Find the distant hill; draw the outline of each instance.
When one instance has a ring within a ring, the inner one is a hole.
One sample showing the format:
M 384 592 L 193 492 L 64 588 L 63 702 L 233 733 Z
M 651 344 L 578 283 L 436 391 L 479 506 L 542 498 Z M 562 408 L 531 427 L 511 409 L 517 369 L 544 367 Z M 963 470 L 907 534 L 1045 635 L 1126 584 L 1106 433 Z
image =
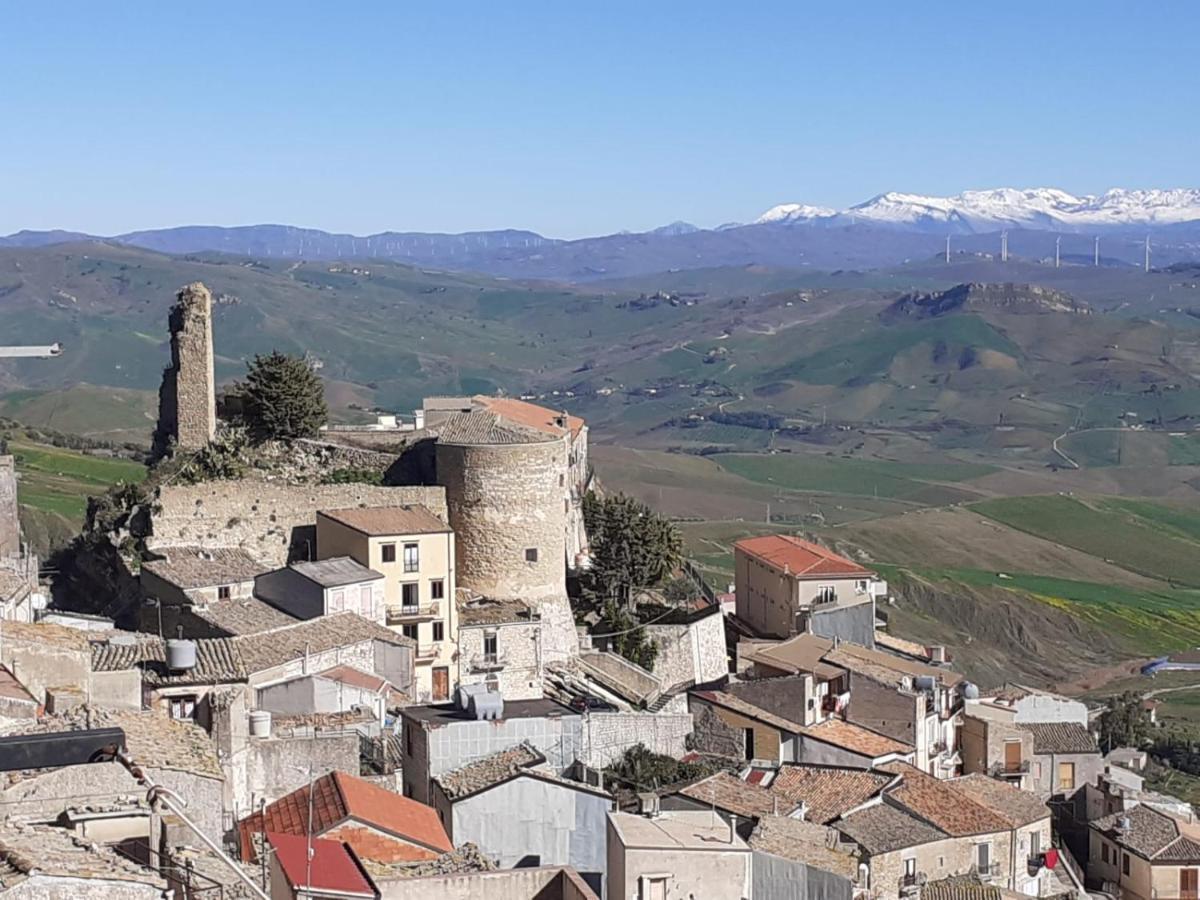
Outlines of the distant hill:
M 1087 306 L 1069 295 L 1036 285 L 1007 283 L 1001 284 L 963 283 L 943 291 L 910 293 L 902 296 L 881 313 L 881 318 L 894 322 L 903 319 L 920 319 L 936 317 L 955 312 L 966 312 L 984 309 L 1001 309 L 1012 312 L 1052 312 L 1086 314 L 1090 312 Z

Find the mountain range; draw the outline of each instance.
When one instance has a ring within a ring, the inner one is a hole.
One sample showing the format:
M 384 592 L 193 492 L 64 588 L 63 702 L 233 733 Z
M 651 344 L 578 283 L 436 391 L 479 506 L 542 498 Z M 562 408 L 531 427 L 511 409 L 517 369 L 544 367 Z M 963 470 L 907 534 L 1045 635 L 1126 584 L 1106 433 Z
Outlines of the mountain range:
M 101 236 L 71 231 L 21 231 L 0 239 L 0 247 L 27 248 L 82 241 L 101 241 L 175 254 L 218 253 L 262 259 L 377 259 L 501 276 L 586 281 L 683 269 L 752 264 L 829 269 L 872 268 L 943 253 L 947 235 L 955 238 L 955 252 L 990 255 L 998 249 L 995 232 L 1010 229 L 1009 253 L 1034 259 L 1053 257 L 1059 236 L 1064 261 L 1092 261 L 1094 237 L 1103 236 L 1102 265 L 1136 265 L 1142 262 L 1143 240 L 1152 235 L 1155 265 L 1200 261 L 1200 190 L 1111 190 L 1101 195 L 1079 197 L 1054 188 L 1004 189 L 968 191 L 954 197 L 934 197 L 892 192 L 841 211 L 796 203 L 776 205 L 749 224 L 732 223 L 706 230 L 680 220 L 646 232 L 561 240 L 518 229 L 460 233 L 388 232 L 362 236 L 275 224 L 230 227 L 193 225 Z

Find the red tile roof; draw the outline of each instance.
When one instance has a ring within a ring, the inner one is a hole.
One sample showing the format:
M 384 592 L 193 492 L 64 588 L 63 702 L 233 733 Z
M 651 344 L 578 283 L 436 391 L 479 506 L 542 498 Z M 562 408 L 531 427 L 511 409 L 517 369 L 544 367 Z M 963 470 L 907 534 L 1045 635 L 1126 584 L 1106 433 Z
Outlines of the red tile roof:
M 817 544 L 789 535 L 765 535 L 759 537 L 744 539 L 735 543 L 735 548 L 775 568 L 786 571 L 793 578 L 812 578 L 838 576 L 847 577 L 868 577 L 874 574 L 859 564 L 840 556 Z
M 314 835 L 323 834 L 350 820 L 369 826 L 414 846 L 414 859 L 429 858 L 454 849 L 435 811 L 430 807 L 343 772 L 335 771 L 315 780 L 313 784 L 312 831 Z M 243 860 L 254 861 L 253 834 L 263 831 L 294 835 L 307 835 L 309 808 L 309 789 L 307 784 L 267 806 L 262 812 L 243 819 L 240 825 Z M 366 859 L 373 859 L 372 850 L 362 846 L 360 854 Z
M 320 891 L 335 891 L 341 894 L 373 898 L 377 895 L 375 887 L 359 863 L 351 848 L 343 842 L 317 838 L 311 841 L 313 853 L 310 867 L 307 863 L 308 840 L 306 836 L 268 832 L 267 839 L 275 853 L 281 868 L 290 885 L 294 888 L 307 886 Z
M 562 413 L 525 401 L 513 398 L 492 397 L 480 395 L 473 399 L 489 411 L 511 421 L 557 436 L 562 435 L 565 429 L 556 423 Z M 578 435 L 585 423 L 583 419 L 575 416 L 567 415 L 566 424 L 573 436 Z
M 795 803 L 803 802 L 807 807 L 807 820 L 821 824 L 828 823 L 876 796 L 894 778 L 888 774 L 866 770 L 826 766 L 784 765 L 769 787 L 771 792 L 782 796 Z
M 799 733 L 803 735 L 868 757 L 879 758 L 891 755 L 908 755 L 915 749 L 910 745 L 851 722 L 835 718 L 831 718 L 815 725 L 804 727 Z

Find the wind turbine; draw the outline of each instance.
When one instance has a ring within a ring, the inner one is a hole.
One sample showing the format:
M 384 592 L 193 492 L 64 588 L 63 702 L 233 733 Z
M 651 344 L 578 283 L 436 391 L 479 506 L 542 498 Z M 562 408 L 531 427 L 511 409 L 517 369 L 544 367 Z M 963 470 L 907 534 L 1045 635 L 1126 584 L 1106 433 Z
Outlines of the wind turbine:
M 1098 267 L 1100 264 L 1100 237 L 1096 235 L 1094 245 L 1094 266 Z
M 1001 235 L 1001 262 L 1008 262 L 1008 234 L 1007 230 L 1002 230 Z
M 1061 236 L 1056 237 L 1055 254 L 1055 267 L 1056 269 L 1060 267 L 1060 258 Z
M 951 238 L 949 233 L 946 238 L 945 259 L 946 263 L 950 263 L 951 253 Z

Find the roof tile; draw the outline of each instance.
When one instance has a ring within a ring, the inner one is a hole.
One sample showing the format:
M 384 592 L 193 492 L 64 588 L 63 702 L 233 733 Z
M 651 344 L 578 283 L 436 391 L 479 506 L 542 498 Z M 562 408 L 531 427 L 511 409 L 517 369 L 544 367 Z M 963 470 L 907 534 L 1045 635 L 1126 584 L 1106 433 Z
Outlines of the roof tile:
M 849 577 L 867 577 L 874 575 L 871 571 L 815 543 L 790 535 L 777 534 L 745 539 L 735 542 L 735 548 L 789 574 L 793 578 L 810 578 L 836 576 Z

